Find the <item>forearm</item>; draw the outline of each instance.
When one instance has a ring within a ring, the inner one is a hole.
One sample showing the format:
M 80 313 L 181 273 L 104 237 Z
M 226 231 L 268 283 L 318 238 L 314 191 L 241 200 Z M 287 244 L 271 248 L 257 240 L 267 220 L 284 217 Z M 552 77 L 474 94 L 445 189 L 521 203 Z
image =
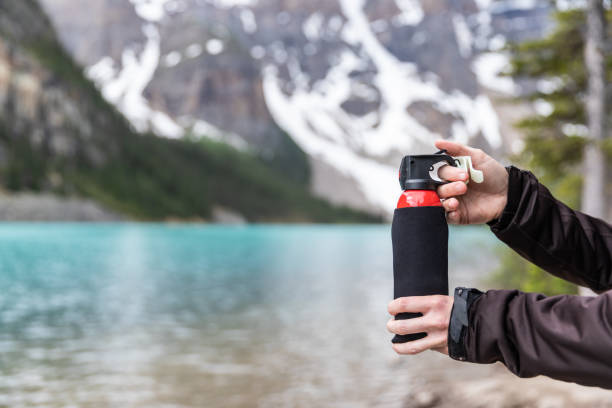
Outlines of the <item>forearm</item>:
M 477 363 L 491 363 L 499 361 L 506 365 L 512 372 L 521 377 L 530 377 L 542 375 L 561 380 L 586 385 L 612 389 L 612 292 L 595 297 L 564 296 L 546 297 L 542 295 L 513 291 L 493 290 L 481 295 L 467 308 L 467 324 L 461 334 L 460 344 L 465 350 L 464 360 Z M 451 332 L 458 313 L 454 309 L 451 321 Z M 451 357 L 457 358 L 456 352 L 451 347 Z
M 573 210 L 554 198 L 550 193 L 531 173 L 511 167 L 509 171 L 509 181 L 507 205 L 500 218 L 489 225 L 497 237 L 525 258 L 547 271 L 566 280 L 589 287 L 599 293 L 612 288 L 612 228 L 605 222 Z

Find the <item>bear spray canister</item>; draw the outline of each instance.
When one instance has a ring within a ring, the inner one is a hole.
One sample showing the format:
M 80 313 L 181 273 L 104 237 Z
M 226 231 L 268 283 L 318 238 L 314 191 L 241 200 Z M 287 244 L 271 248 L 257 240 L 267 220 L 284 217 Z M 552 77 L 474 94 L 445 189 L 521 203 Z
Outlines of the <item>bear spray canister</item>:
M 472 179 L 477 182 L 482 182 L 482 173 L 473 169 L 470 157 L 453 158 L 443 151 L 430 155 L 417 155 L 405 156 L 402 161 L 399 174 L 399 180 L 403 192 L 400 197 L 394 215 L 392 225 L 393 267 L 394 277 L 394 298 L 410 296 L 448 295 L 448 227 L 444 209 L 436 192 L 438 186 L 445 183 L 438 175 L 439 169 L 446 165 L 461 167 L 472 174 Z M 404 343 L 426 337 L 426 332 L 406 335 L 397 335 L 393 338 L 392 343 Z M 394 318 L 398 320 L 420 317 L 421 313 L 400 313 Z

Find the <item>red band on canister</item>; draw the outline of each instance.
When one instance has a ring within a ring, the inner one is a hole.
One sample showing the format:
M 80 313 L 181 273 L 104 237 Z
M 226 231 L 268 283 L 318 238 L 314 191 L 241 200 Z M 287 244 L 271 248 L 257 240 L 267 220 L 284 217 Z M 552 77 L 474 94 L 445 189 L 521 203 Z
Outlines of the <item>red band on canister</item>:
M 438 206 L 442 206 L 441 202 L 436 192 L 432 190 L 405 190 L 401 195 L 399 199 L 397 204 L 397 208 L 416 207 Z

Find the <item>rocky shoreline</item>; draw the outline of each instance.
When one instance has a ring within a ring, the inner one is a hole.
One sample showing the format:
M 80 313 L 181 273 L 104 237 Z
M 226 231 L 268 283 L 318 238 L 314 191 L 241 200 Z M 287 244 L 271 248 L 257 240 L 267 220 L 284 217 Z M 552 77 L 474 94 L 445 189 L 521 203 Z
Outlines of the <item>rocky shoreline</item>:
M 483 365 L 455 362 L 444 356 L 433 356 L 430 352 L 418 357 L 424 365 L 422 368 L 425 373 L 404 399 L 403 407 L 420 408 L 453 408 L 457 407 L 490 408 L 577 408 L 612 407 L 612 392 L 603 389 L 556 381 L 542 376 L 526 379 L 519 378 L 510 373 L 501 363 L 490 365 Z M 425 363 L 434 368 L 426 371 Z
M 129 217 L 117 213 L 92 200 L 76 197 L 63 197 L 46 193 L 42 194 L 28 193 L 8 194 L 0 192 L 0 222 L 20 221 L 59 222 L 104 222 L 131 221 Z M 174 223 L 204 223 L 209 222 L 219 224 L 242 225 L 248 222 L 243 215 L 224 207 L 214 206 L 210 220 L 199 218 L 188 219 L 168 218 L 164 221 Z
M 0 194 L 0 221 L 67 221 L 100 222 L 120 221 L 126 218 L 116 213 L 105 208 L 94 201 L 81 198 L 67 197 L 62 197 L 50 194 L 18 193 L 20 194 Z

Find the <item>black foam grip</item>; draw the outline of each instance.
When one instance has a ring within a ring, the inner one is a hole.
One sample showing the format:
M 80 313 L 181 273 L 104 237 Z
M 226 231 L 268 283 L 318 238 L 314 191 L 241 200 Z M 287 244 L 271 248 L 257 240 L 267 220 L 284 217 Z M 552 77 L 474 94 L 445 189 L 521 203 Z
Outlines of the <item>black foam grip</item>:
M 392 226 L 392 235 L 394 282 L 394 298 L 410 296 L 441 295 L 448 295 L 448 227 L 443 207 L 409 207 L 395 210 Z M 416 340 L 425 337 L 425 332 L 406 335 L 397 335 L 393 338 L 392 343 L 403 343 Z M 395 320 L 399 320 L 419 317 L 421 313 L 402 313 L 395 316 Z

